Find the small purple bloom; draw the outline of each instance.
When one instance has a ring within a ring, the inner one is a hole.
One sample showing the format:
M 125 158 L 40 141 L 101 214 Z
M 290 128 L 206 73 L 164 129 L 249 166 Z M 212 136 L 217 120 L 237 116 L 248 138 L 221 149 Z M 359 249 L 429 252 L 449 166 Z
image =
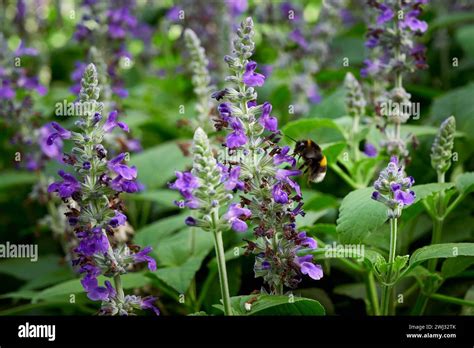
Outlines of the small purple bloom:
M 97 278 L 87 275 L 80 281 L 87 293 L 87 297 L 94 301 L 103 301 L 115 296 L 116 292 L 112 286 L 109 281 L 105 281 L 105 287 L 98 286 Z
M 67 198 L 72 196 L 76 192 L 80 192 L 81 186 L 74 176 L 61 170 L 57 173 L 63 178 L 63 182 L 55 182 L 51 184 L 48 188 L 49 193 L 53 192 L 57 192 L 61 198 Z
M 311 249 L 317 249 L 317 244 L 316 240 L 306 235 L 306 232 L 303 231 L 298 234 L 298 237 L 300 241 L 300 245 L 307 247 Z
M 141 309 L 152 309 L 156 315 L 160 315 L 160 311 L 159 310 L 154 304 L 154 302 L 157 300 L 153 297 L 151 296 L 147 296 L 149 297 L 142 298 L 140 304 Z
M 77 235 L 80 239 L 79 245 L 76 249 L 77 252 L 83 255 L 88 256 L 92 256 L 95 254 L 104 254 L 108 252 L 109 244 L 108 240 L 106 236 L 102 231 L 101 227 L 96 227 L 90 231 L 86 231 L 77 233 Z
M 128 125 L 123 122 L 117 122 L 116 119 L 117 121 L 118 112 L 114 109 L 109 115 L 103 127 L 105 131 L 105 132 L 109 132 L 113 130 L 114 128 L 118 126 L 119 127 L 126 132 L 129 132 L 129 128 Z
M 137 176 L 137 170 L 135 166 L 129 167 L 126 165 L 119 163 L 121 162 L 125 159 L 126 155 L 126 153 L 122 153 L 117 156 L 109 161 L 107 165 L 109 169 L 113 171 L 120 176 L 126 180 L 132 180 L 136 178 Z
M 308 50 L 309 46 L 307 41 L 303 35 L 300 29 L 294 29 L 289 35 L 290 40 L 291 40 L 297 44 L 302 48 L 305 50 Z
M 119 211 L 117 210 L 115 210 L 115 215 L 109 222 L 110 226 L 114 228 L 115 228 L 121 225 L 125 225 L 126 221 L 127 221 L 127 217 Z
M 290 150 L 290 146 L 283 146 L 285 147 L 281 148 L 280 152 L 275 155 L 274 154 L 273 161 L 275 165 L 279 165 L 283 163 L 289 163 L 293 168 L 296 164 L 296 160 L 293 156 L 289 155 L 288 154 Z
M 402 204 L 406 206 L 409 205 L 410 205 L 414 202 L 415 198 L 415 193 L 412 191 L 406 192 L 402 190 L 396 190 L 398 191 L 394 192 L 394 196 L 395 200 Z
M 196 219 L 190 216 L 185 219 L 185 223 L 188 227 L 189 226 L 193 227 L 197 225 L 197 223 Z
M 150 271 L 156 271 L 156 262 L 152 257 L 148 255 L 152 250 L 152 248 L 148 246 L 143 249 L 137 253 L 133 255 L 133 258 L 136 263 L 144 262 L 148 262 L 148 267 Z
M 377 24 L 380 25 L 381 25 L 393 19 L 394 17 L 394 13 L 392 9 L 388 6 L 382 3 L 378 9 L 382 11 L 377 19 Z
M 364 146 L 364 151 L 363 151 L 366 156 L 371 157 L 376 157 L 378 153 L 378 152 L 375 146 L 372 144 L 368 142 L 366 142 Z
M 71 138 L 71 132 L 61 127 L 58 123 L 54 122 L 49 123 L 54 129 L 56 132 L 51 133 L 47 139 L 46 143 L 50 146 L 53 144 L 56 138 L 67 139 Z
M 414 11 L 410 11 L 405 17 L 404 20 L 400 22 L 400 27 L 404 29 L 408 27 L 411 30 L 415 32 L 425 33 L 429 25 L 424 21 L 422 21 L 417 18 L 417 16 L 421 15 L 419 10 L 412 10 Z
M 270 131 L 275 132 L 278 130 L 278 122 L 276 118 L 271 116 L 270 115 L 272 109 L 272 105 L 270 103 L 266 102 L 263 105 L 261 118 L 260 116 L 259 121 L 259 123 L 266 129 Z
M 200 185 L 198 179 L 190 172 L 181 172 L 177 171 L 175 172 L 177 179 L 174 183 L 173 183 L 169 185 L 170 188 L 176 190 L 182 191 L 189 190 L 193 190 L 199 187 Z
M 280 182 L 273 187 L 272 192 L 273 199 L 274 199 L 276 203 L 283 204 L 284 204 L 288 203 L 289 199 L 288 194 L 284 189 L 282 184 Z
M 298 265 L 299 263 L 301 273 L 307 275 L 312 278 L 312 279 L 317 280 L 321 279 L 323 276 L 323 271 L 321 266 L 320 265 L 316 265 L 312 263 L 313 256 L 311 255 L 304 255 L 306 256 L 298 257 L 297 259 Z
M 231 225 L 232 229 L 237 232 L 245 232 L 248 227 L 245 221 L 241 219 L 246 219 L 251 216 L 251 212 L 248 208 L 243 208 L 238 204 L 234 203 L 230 205 L 228 212 L 224 216 L 228 221 Z
M 265 76 L 261 74 L 255 72 L 256 66 L 257 68 L 257 63 L 253 61 L 249 61 L 246 66 L 246 70 L 242 77 L 243 81 L 247 86 L 252 87 L 261 86 L 263 85 L 265 80 Z
M 231 113 L 230 104 L 227 102 L 219 104 L 218 109 L 219 113 L 221 117 L 224 121 L 229 122 L 232 115 Z
M 234 166 L 236 167 L 232 167 L 227 177 L 225 177 L 225 181 L 224 185 L 225 189 L 230 191 L 235 189 L 239 190 L 243 190 L 245 184 L 241 181 L 239 181 L 240 171 L 241 171 L 240 166 Z
M 2 84 L 0 87 L 0 99 L 9 100 L 13 99 L 14 98 L 16 94 L 15 90 L 11 87 L 10 88 L 10 83 L 8 80 L 4 80 L 3 79 Z
M 171 21 L 177 21 L 182 18 L 180 18 L 180 17 L 182 9 L 180 6 L 174 6 L 170 8 L 166 14 L 166 18 Z
M 60 159 L 62 156 L 62 149 L 63 143 L 61 139 L 56 139 L 56 141 L 50 145 L 48 145 L 48 140 L 51 134 L 55 132 L 54 128 L 49 124 L 42 126 L 39 131 L 38 144 L 40 148 L 44 155 L 45 155 L 49 158 Z

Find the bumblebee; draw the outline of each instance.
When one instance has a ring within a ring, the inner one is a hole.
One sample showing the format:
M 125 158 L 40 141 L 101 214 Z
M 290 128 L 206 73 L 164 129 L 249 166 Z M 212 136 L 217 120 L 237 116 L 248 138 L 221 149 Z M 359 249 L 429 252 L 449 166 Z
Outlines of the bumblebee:
M 309 139 L 306 140 L 297 140 L 294 150 L 294 154 L 299 156 L 299 158 L 302 158 L 304 163 L 300 166 L 299 170 L 305 168 L 304 173 L 308 173 L 308 182 L 318 183 L 322 181 L 325 177 L 327 170 L 327 160 L 326 156 L 322 152 L 320 146 L 313 141 Z

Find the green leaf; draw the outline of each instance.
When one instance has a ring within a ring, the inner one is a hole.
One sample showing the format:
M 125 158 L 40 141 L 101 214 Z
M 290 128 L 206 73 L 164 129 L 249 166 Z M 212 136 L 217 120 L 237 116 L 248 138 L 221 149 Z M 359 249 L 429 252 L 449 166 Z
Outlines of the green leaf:
M 161 280 L 181 294 L 186 293 L 187 290 L 196 273 L 200 268 L 204 257 L 189 257 L 187 261 L 182 264 L 178 266 L 174 266 L 163 268 L 161 268 L 153 273 Z
M 160 244 L 160 242 L 175 232 L 185 227 L 184 220 L 190 214 L 186 213 L 176 215 L 165 218 L 146 226 L 138 231 L 136 233 L 134 240 L 135 243 L 139 245 L 143 245 L 152 246 L 155 250 Z
M 74 279 L 56 285 L 46 289 L 38 293 L 32 298 L 32 302 L 36 302 L 40 300 L 47 300 L 53 298 L 59 298 L 64 299 L 65 302 L 69 302 L 69 295 L 84 292 L 84 290 L 81 284 L 79 279 Z M 139 288 L 147 284 L 150 280 L 142 273 L 129 273 L 121 276 L 123 289 Z M 109 280 L 112 278 L 107 278 L 103 276 L 98 277 L 99 284 L 103 284 L 105 280 Z
M 429 25 L 429 31 L 433 31 L 438 29 L 438 28 L 451 26 L 453 25 L 460 24 L 466 21 L 474 20 L 474 13 L 466 12 L 451 12 L 453 13 L 448 13 L 435 18 Z
M 60 262 L 60 257 L 55 255 L 46 255 L 38 258 L 37 262 L 31 262 L 30 259 L 22 259 L 18 258 L 5 260 L 0 263 L 0 273 L 7 274 L 21 280 L 28 281 L 33 280 L 39 277 L 43 277 L 48 274 L 61 270 L 63 268 Z
M 305 226 L 304 228 L 310 235 L 315 236 L 316 236 L 323 233 L 331 235 L 335 235 L 336 233 L 336 226 L 335 224 L 325 223 L 317 223 L 311 226 Z
M 460 175 L 456 178 L 456 187 L 458 191 L 462 194 L 466 195 L 474 191 L 474 172 L 467 172 L 469 173 L 464 173 Z
M 387 208 L 382 204 L 372 199 L 371 195 L 374 189 L 369 187 L 356 190 L 348 194 L 342 201 L 339 211 L 339 216 L 337 220 L 337 230 L 338 238 L 341 243 L 348 244 L 361 243 L 371 233 L 381 226 L 387 219 Z
M 191 159 L 183 155 L 176 142 L 168 142 L 148 149 L 138 154 L 131 156 L 130 165 L 136 165 L 138 172 L 138 180 L 145 185 L 146 189 L 161 187 L 171 180 L 174 176 L 175 171 L 181 171 L 191 164 Z
M 155 189 L 157 190 L 145 191 L 137 194 L 133 194 L 127 195 L 127 199 L 138 201 L 150 201 L 158 204 L 158 205 L 169 209 L 170 208 L 177 209 L 178 207 L 174 203 L 174 201 L 179 200 L 180 196 L 179 192 L 173 190 L 167 189 Z
M 432 123 L 438 124 L 444 120 L 448 115 L 454 115 L 456 119 L 456 128 L 462 130 L 471 143 L 474 142 L 474 116 L 474 103 L 472 103 L 472 97 L 474 94 L 474 84 L 470 84 L 456 89 L 454 89 L 440 97 L 435 99 L 431 107 L 431 119 Z
M 330 163 L 336 163 L 339 156 L 346 147 L 346 143 L 344 142 L 338 142 L 336 143 L 329 144 L 323 145 L 321 146 L 323 153 L 327 158 L 327 162 Z
M 0 189 L 5 189 L 14 186 L 30 184 L 34 183 L 38 180 L 37 176 L 33 173 L 18 171 L 5 171 L 0 174 Z
M 319 302 L 315 300 L 293 296 L 258 295 L 248 295 L 244 296 L 231 297 L 231 303 L 232 309 L 236 315 L 257 315 L 262 316 L 270 315 L 274 316 L 293 315 L 313 315 L 318 316 L 325 315 L 325 310 Z M 254 300 L 249 311 L 245 307 L 245 303 L 251 300 Z
M 155 251 L 160 265 L 167 266 L 178 266 L 182 265 L 187 261 L 189 257 L 194 256 L 203 259 L 213 247 L 214 243 L 212 233 L 207 233 L 197 228 L 192 232 L 190 228 L 185 228 L 177 233 L 161 241 L 156 247 Z M 194 231 L 194 247 L 192 251 L 191 245 L 193 241 L 193 233 Z
M 199 229 L 195 229 L 192 233 L 191 228 L 187 228 L 163 240 L 156 246 L 156 254 L 159 262 L 158 264 L 166 267 L 157 269 L 154 273 L 157 277 L 180 293 L 185 293 L 196 273 L 200 268 L 204 258 L 208 255 L 214 244 L 212 234 L 204 232 Z M 194 247 L 191 246 L 194 231 Z
M 441 270 L 441 274 L 444 279 L 454 277 L 461 273 L 468 268 L 474 263 L 474 257 L 466 256 L 460 256 L 455 258 L 449 258 L 444 261 Z
M 431 259 L 444 258 L 455 258 L 459 256 L 474 256 L 474 243 L 445 243 L 441 244 L 438 244 L 426 246 L 416 250 L 411 256 L 409 263 L 409 267 L 404 271 L 402 276 L 406 276 L 417 266 L 426 261 Z
M 310 110 L 308 118 L 322 118 L 335 119 L 340 117 L 346 115 L 346 111 L 345 98 L 346 94 L 345 87 L 341 86 L 333 92 L 331 94 L 323 96 L 321 103 L 313 105 Z
M 454 183 L 429 183 L 431 184 L 416 185 L 412 187 L 412 189 L 415 193 L 416 197 L 415 199 L 415 203 L 430 196 L 434 194 L 451 188 L 454 187 Z
M 332 119 L 316 118 L 310 119 L 302 119 L 290 122 L 285 125 L 282 130 L 283 134 L 287 135 L 295 139 L 310 139 L 316 142 L 320 145 L 322 144 L 340 142 L 345 140 L 343 135 L 337 124 Z M 283 140 L 287 142 L 284 136 Z
M 360 300 L 364 300 L 365 302 L 366 294 L 366 287 L 364 283 L 353 283 L 351 284 L 345 284 L 337 286 L 333 290 L 335 294 L 346 296 L 355 299 Z
M 317 194 L 316 196 L 306 202 L 305 203 L 303 209 L 306 211 L 318 211 L 326 209 L 333 208 L 337 207 L 338 201 L 334 196 L 327 194 Z
M 460 45 L 466 53 L 468 55 L 472 58 L 474 57 L 474 44 L 472 39 L 474 35 L 474 25 L 470 25 L 468 26 L 464 26 L 458 29 L 455 35 L 456 39 Z

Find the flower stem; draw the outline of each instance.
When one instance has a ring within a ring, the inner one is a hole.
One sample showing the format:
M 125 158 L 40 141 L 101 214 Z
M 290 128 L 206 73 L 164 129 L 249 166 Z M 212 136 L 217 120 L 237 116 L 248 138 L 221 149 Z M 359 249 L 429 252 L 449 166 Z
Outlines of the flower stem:
M 373 272 L 369 271 L 366 275 L 366 283 L 367 295 L 370 302 L 372 314 L 376 316 L 380 315 L 379 301 Z
M 124 301 L 124 296 L 125 298 L 124 291 L 122 285 L 121 276 L 119 275 L 115 275 L 113 279 L 114 279 L 115 288 L 117 292 L 118 299 L 122 302 Z
M 474 301 L 471 301 L 445 295 L 441 294 L 433 294 L 429 296 L 431 297 L 429 298 L 440 301 L 459 305 L 464 306 L 474 307 Z
M 431 245 L 438 244 L 441 242 L 442 235 L 442 231 L 444 222 L 445 204 L 444 199 L 445 194 L 444 191 L 440 191 L 438 198 L 438 205 L 437 218 L 433 220 L 433 231 L 432 236 Z M 428 270 L 432 272 L 435 271 L 437 263 L 437 259 L 431 259 L 428 263 Z M 445 183 L 445 172 L 438 172 L 438 183 Z
M 231 316 L 232 314 L 229 289 L 228 283 L 226 266 L 225 259 L 225 253 L 223 243 L 222 235 L 222 231 L 215 229 L 213 233 L 214 237 L 216 255 L 218 268 L 220 285 L 221 289 L 221 294 L 224 307 L 224 315 Z M 214 227 L 218 220 L 218 212 L 215 208 L 212 215 L 214 222 Z
M 393 286 L 391 283 L 392 281 L 392 270 L 393 264 L 395 260 L 396 251 L 397 235 L 397 218 L 390 218 L 390 245 L 387 276 L 386 281 L 389 285 L 384 285 L 382 293 L 382 304 L 381 302 L 382 315 L 389 315 L 390 301 L 391 301 Z

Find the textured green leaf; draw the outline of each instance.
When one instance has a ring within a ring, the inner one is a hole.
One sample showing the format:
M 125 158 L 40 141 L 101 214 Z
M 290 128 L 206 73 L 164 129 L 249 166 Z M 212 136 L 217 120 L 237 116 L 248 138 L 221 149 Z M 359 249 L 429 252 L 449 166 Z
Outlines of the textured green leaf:
M 282 132 L 287 135 L 295 139 L 311 139 L 321 145 L 322 144 L 340 142 L 345 140 L 338 125 L 332 119 L 316 118 L 310 119 L 302 119 L 290 122 L 283 127 Z M 288 143 L 289 143 L 284 136 L 283 140 Z
M 469 173 L 464 173 L 460 175 L 456 178 L 456 187 L 460 193 L 464 194 L 465 195 L 470 193 L 474 191 L 474 172 L 467 172 Z
M 319 302 L 315 300 L 305 298 L 288 296 L 260 295 L 248 295 L 246 296 L 231 297 L 231 301 L 232 309 L 236 315 L 272 315 L 276 316 L 283 315 L 317 315 L 315 316 L 325 315 L 325 310 Z M 255 300 L 251 305 L 250 312 L 245 307 L 245 303 L 252 299 Z
M 148 201 L 156 203 L 161 207 L 177 209 L 179 208 L 174 204 L 174 201 L 179 200 L 180 196 L 179 192 L 167 189 L 155 189 L 157 190 L 145 191 L 137 194 L 133 194 L 127 195 L 127 199 L 139 201 Z
M 470 256 L 460 256 L 453 258 L 449 258 L 444 261 L 442 265 L 441 271 L 441 275 L 445 278 L 449 278 L 454 277 L 461 273 L 472 265 L 474 264 L 474 257 Z
M 416 196 L 415 202 L 417 202 L 438 192 L 446 190 L 451 188 L 454 187 L 454 183 L 429 183 L 431 184 L 416 185 L 411 188 L 415 192 Z
M 182 214 L 176 215 L 164 218 L 144 227 L 138 231 L 136 233 L 134 240 L 135 243 L 139 245 L 145 245 L 152 246 L 155 250 L 162 240 L 166 238 L 170 235 L 179 230 L 185 227 L 184 220 L 189 214 L 186 213 Z
M 161 241 L 156 247 L 156 253 L 158 260 L 158 264 L 166 267 L 160 268 L 154 273 L 157 277 L 180 293 L 185 293 L 195 275 L 200 268 L 203 261 L 213 247 L 213 237 L 211 233 L 207 233 L 195 228 L 194 234 L 194 248 L 191 247 L 193 239 L 191 228 L 187 228 Z
M 131 156 L 130 165 L 135 165 L 138 170 L 138 179 L 148 189 L 161 187 L 171 180 L 174 176 L 175 171 L 179 171 L 183 170 L 191 163 L 191 159 L 183 155 L 176 142 L 168 142 L 148 149 L 138 154 Z
M 335 119 L 340 117 L 346 115 L 346 110 L 345 99 L 346 93 L 345 88 L 342 86 L 335 91 L 328 95 L 323 96 L 321 103 L 313 105 L 310 110 L 309 114 L 306 116 L 309 118 L 324 118 Z
M 453 115 L 456 119 L 456 125 L 457 129 L 462 130 L 468 139 L 472 142 L 474 141 L 474 116 L 474 103 L 472 103 L 472 97 L 474 94 L 474 84 L 470 84 L 459 88 L 454 89 L 440 97 L 435 99 L 431 107 L 431 121 L 436 124 L 438 124 L 444 120 L 448 116 Z
M 455 35 L 456 38 L 458 42 L 463 49 L 466 53 L 468 55 L 472 58 L 474 58 L 474 43 L 472 39 L 474 36 L 474 25 L 470 25 L 468 26 L 464 26 L 458 29 Z
M 37 176 L 33 173 L 18 171 L 5 171 L 0 174 L 0 189 L 4 189 L 9 188 L 13 186 L 31 184 L 38 180 Z
M 333 290 L 335 294 L 346 296 L 354 299 L 361 300 L 365 300 L 366 296 L 366 287 L 364 283 L 354 283 L 350 284 L 345 284 L 337 286 Z
M 339 216 L 337 220 L 337 231 L 339 242 L 349 244 L 360 243 L 365 240 L 367 236 L 382 225 L 387 219 L 387 208 L 382 204 L 372 199 L 371 195 L 374 189 L 370 187 L 356 190 L 348 194 L 342 201 L 339 211 Z
M 62 298 L 65 302 L 69 302 L 69 295 L 84 292 L 84 290 L 81 284 L 79 279 L 74 279 L 53 286 L 42 291 L 38 293 L 33 297 L 32 301 L 35 302 L 41 300 L 46 300 L 52 298 Z M 122 280 L 122 285 L 123 289 L 127 289 L 138 288 L 143 286 L 147 284 L 150 280 L 142 273 L 129 273 L 121 276 Z M 99 284 L 103 284 L 105 280 L 109 280 L 112 278 L 107 278 L 103 276 L 98 277 Z
M 441 244 L 436 244 L 423 247 L 417 250 L 411 255 L 408 268 L 404 271 L 402 276 L 406 276 L 410 274 L 417 266 L 426 261 L 431 259 L 444 258 L 454 258 L 462 256 L 474 256 L 474 243 L 445 243 Z

